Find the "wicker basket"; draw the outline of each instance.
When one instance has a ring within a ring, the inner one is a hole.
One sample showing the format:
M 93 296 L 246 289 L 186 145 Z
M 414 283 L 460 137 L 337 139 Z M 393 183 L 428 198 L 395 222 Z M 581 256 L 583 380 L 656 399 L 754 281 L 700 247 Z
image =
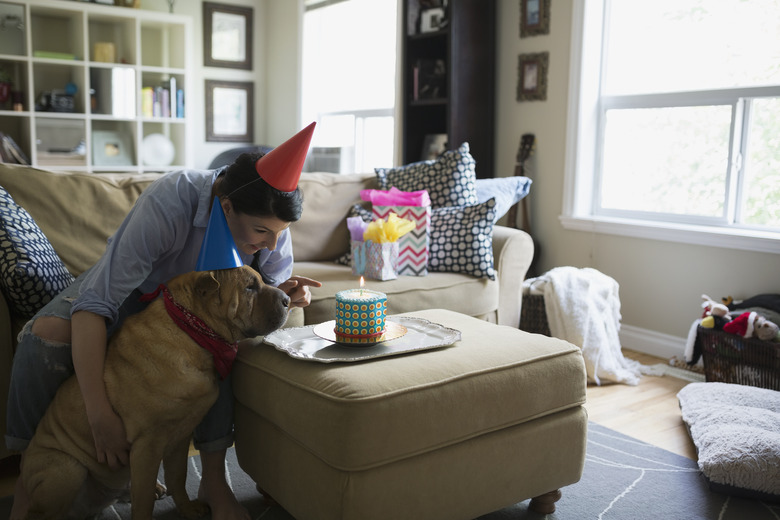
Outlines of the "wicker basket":
M 545 334 L 543 335 L 551 336 L 546 314 L 544 298 L 542 295 L 531 295 L 525 294 L 522 299 L 520 326 L 519 328 L 527 332 Z
M 756 338 L 747 338 L 718 330 L 698 327 L 694 351 L 701 349 L 703 360 L 706 381 L 732 383 L 766 388 L 780 391 L 780 343 L 760 340 Z

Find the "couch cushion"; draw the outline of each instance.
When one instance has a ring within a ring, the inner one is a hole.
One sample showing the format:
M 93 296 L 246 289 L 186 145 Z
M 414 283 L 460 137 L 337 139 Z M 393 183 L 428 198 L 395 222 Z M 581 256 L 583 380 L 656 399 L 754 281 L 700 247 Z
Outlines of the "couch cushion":
M 394 280 L 384 281 L 366 280 L 366 287 L 386 293 L 388 297 L 388 314 L 434 308 L 447 308 L 469 316 L 482 317 L 494 316 L 497 310 L 498 298 L 498 282 L 484 278 L 476 278 L 453 273 L 430 273 L 425 277 L 401 276 Z M 335 319 L 335 294 L 339 291 L 358 287 L 358 277 L 352 274 L 350 267 L 344 266 L 329 262 L 295 262 L 294 274 L 310 277 L 323 282 L 323 288 L 311 288 L 312 304 L 305 309 L 305 322 L 310 325 Z
M 0 285 L 14 312 L 24 318 L 30 318 L 56 295 L 73 282 L 74 278 L 68 271 L 46 237 L 28 213 L 16 203 L 4 188 L 0 185 Z
M 55 172 L 17 165 L 0 164 L 0 186 L 5 187 L 19 205 L 25 208 L 49 240 L 70 272 L 76 277 L 93 264 L 104 252 L 107 238 L 115 232 L 139 195 L 160 174 L 102 174 Z M 74 240 L 72 233 L 74 229 L 78 230 L 78 240 Z
M 290 226 L 296 263 L 300 261 L 311 261 L 334 260 L 349 250 L 349 235 L 346 223 L 346 219 L 353 204 L 360 202 L 360 191 L 364 189 L 374 189 L 378 187 L 375 176 L 369 173 L 361 174 L 307 173 L 303 172 L 299 183 L 304 195 L 304 209 L 301 219 Z
M 239 354 L 234 373 L 234 393 L 239 402 L 272 423 L 280 430 L 333 467 L 348 470 L 366 469 L 415 456 L 566 410 L 577 408 L 585 402 L 585 370 L 580 350 L 567 342 L 554 338 L 530 334 L 511 327 L 494 325 L 449 311 L 437 309 L 410 314 L 461 331 L 463 339 L 452 346 L 408 355 L 380 358 L 363 362 L 324 364 L 294 359 L 266 345 L 244 349 Z
M 477 202 L 475 162 L 469 151 L 469 143 L 464 143 L 456 150 L 449 150 L 436 159 L 414 163 L 396 168 L 375 168 L 378 181 L 382 190 L 388 190 L 391 186 L 403 191 L 410 191 L 427 190 L 430 196 L 432 207 L 475 205 Z

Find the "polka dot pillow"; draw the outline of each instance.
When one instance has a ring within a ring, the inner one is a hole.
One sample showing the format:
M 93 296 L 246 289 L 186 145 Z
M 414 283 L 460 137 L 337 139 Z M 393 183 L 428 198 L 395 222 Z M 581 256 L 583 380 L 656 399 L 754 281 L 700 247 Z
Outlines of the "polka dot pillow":
M 0 287 L 13 311 L 24 318 L 30 318 L 56 295 L 73 282 L 74 278 L 68 271 L 51 245 L 27 211 L 17 204 L 4 188 L 0 187 Z
M 427 190 L 430 196 L 432 208 L 455 206 L 470 206 L 478 203 L 476 184 L 475 162 L 469 151 L 469 143 L 464 143 L 456 150 L 446 151 L 438 159 L 419 162 L 396 168 L 374 168 L 381 190 L 387 190 L 394 187 L 402 191 L 410 191 Z
M 483 203 L 471 206 L 438 208 L 432 209 L 429 241 L 430 245 L 428 268 L 432 271 L 464 273 L 478 277 L 485 277 L 492 280 L 496 278 L 494 264 L 492 240 L 496 201 L 492 198 Z

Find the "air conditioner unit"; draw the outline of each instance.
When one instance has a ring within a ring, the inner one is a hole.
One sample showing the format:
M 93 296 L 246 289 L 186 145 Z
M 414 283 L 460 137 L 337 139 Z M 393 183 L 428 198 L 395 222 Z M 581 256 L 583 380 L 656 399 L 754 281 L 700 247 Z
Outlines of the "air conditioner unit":
M 304 171 L 313 172 L 349 173 L 354 171 L 354 165 L 353 153 L 351 147 L 312 147 L 308 155 L 304 167 Z

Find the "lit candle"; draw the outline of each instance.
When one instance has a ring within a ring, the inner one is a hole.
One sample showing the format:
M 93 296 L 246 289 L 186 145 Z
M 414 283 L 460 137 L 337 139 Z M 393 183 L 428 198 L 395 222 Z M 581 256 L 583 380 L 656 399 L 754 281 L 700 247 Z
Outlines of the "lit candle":
M 363 296 L 364 278 L 362 275 L 360 278 L 360 294 L 361 298 Z

